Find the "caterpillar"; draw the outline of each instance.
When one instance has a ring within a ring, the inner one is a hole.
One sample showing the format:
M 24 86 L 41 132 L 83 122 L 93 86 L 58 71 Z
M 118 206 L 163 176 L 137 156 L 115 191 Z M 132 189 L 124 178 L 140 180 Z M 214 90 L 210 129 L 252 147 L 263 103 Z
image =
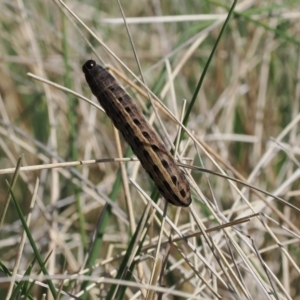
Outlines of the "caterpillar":
M 108 116 L 112 121 L 114 125 L 122 134 L 127 143 L 128 143 L 146 171 L 149 175 L 165 200 L 173 205 L 185 207 L 189 206 L 191 202 L 190 186 L 183 172 L 177 165 L 174 159 L 164 144 L 145 118 L 141 111 L 132 99 L 118 83 L 114 77 L 104 68 L 99 65 L 93 60 L 88 60 L 82 67 L 87 82 L 92 92 L 96 97 Z

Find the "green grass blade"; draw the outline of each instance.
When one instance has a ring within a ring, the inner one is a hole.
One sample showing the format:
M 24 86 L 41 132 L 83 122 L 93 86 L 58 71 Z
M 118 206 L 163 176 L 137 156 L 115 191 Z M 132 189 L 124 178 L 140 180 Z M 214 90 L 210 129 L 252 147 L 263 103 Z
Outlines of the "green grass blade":
M 183 122 L 184 125 L 187 126 L 189 118 L 189 117 L 197 99 L 200 89 L 202 86 L 206 73 L 214 55 L 218 45 L 223 35 L 231 17 L 233 13 L 237 1 L 235 0 L 233 4 L 230 9 L 226 19 L 223 25 L 219 35 L 214 45 L 206 64 L 202 73 L 194 93 L 192 99 L 187 108 L 187 109 Z M 185 133 L 183 130 L 181 134 L 181 139 L 182 139 Z
M 138 243 L 139 237 L 140 239 L 140 234 L 143 229 L 145 224 L 149 217 L 149 213 L 150 205 L 148 205 L 146 209 L 144 211 L 136 228 L 136 230 L 129 243 L 126 252 L 123 259 L 121 263 L 117 274 L 115 278 L 118 279 L 129 279 L 131 276 L 135 263 L 133 261 L 129 266 L 129 261 L 132 257 L 133 251 L 135 247 Z M 115 299 L 115 297 L 116 293 L 118 298 L 122 295 L 123 295 L 127 287 L 125 286 L 121 286 L 120 288 L 117 284 L 113 284 L 115 285 L 112 285 L 107 296 L 107 300 Z M 138 249 L 134 256 L 138 255 L 141 248 L 143 244 L 146 235 L 145 233 L 139 244 L 139 245 Z M 116 290 L 119 289 L 118 291 Z
M 25 218 L 19 205 L 17 200 L 15 198 L 12 190 L 8 182 L 7 183 L 8 187 L 14 204 L 18 214 L 21 222 L 26 233 L 28 239 L 33 250 L 40 267 L 41 268 L 44 275 L 49 275 L 49 274 L 45 266 L 42 256 L 41 256 L 37 246 L 31 234 L 30 230 L 27 225 Z M 53 297 L 56 298 L 57 294 L 55 287 L 53 283 L 50 279 L 46 279 L 46 281 L 51 291 Z
M 34 280 L 30 285 L 29 282 L 30 281 L 24 281 L 20 280 L 19 282 L 14 285 L 16 286 L 10 298 L 10 300 L 18 299 L 19 295 L 19 293 L 22 289 L 21 296 L 25 298 L 23 299 L 28 299 L 32 300 L 34 298 L 29 295 L 29 294 L 34 284 Z M 24 276 L 26 276 L 30 275 L 36 259 L 35 257 L 26 270 Z

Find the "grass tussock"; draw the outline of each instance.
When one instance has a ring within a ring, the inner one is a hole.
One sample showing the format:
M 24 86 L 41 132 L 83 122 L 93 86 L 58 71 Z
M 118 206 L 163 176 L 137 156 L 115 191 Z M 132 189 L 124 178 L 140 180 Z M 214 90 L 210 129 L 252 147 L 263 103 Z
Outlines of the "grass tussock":
M 1 11 L 0 130 L 0 299 L 262 299 L 300 299 L 299 228 L 299 167 L 300 39 L 299 6 L 296 1 L 259 2 L 247 1 L 229 2 L 154 0 L 146 1 L 119 1 L 96 1 L 33 1 L 3 2 Z M 91 58 L 108 67 L 140 107 L 147 118 L 187 172 L 192 189 L 192 204 L 187 208 L 177 208 L 166 204 L 124 140 L 114 128 L 109 118 L 100 110 L 85 81 L 81 68 L 84 62 Z M 145 86 L 152 93 L 151 100 Z

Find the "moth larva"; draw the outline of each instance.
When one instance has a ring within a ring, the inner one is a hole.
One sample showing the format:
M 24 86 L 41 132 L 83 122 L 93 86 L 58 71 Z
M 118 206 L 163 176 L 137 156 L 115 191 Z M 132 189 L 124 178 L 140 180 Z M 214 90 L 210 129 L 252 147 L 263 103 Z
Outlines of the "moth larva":
M 82 67 L 86 80 L 89 85 L 92 92 L 97 98 L 99 102 L 116 127 L 122 134 L 124 138 L 131 147 L 133 151 L 140 161 L 143 167 L 150 176 L 163 197 L 170 203 L 177 206 L 189 206 L 191 202 L 190 187 L 188 182 L 182 170 L 176 164 L 173 158 L 161 140 L 146 120 L 141 111 L 126 92 L 122 89 L 113 76 L 102 67 L 98 65 L 92 60 L 88 60 Z

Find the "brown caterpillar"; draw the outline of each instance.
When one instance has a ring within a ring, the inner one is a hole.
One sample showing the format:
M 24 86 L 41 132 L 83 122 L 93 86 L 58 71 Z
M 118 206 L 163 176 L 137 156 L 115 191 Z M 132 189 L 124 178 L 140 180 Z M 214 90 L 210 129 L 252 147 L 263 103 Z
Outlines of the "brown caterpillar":
M 98 65 L 92 60 L 88 60 L 82 67 L 86 80 L 89 85 L 92 92 L 97 98 L 99 102 L 116 127 L 122 134 L 124 138 L 131 147 L 133 151 L 140 161 L 143 167 L 150 176 L 163 197 L 170 203 L 177 206 L 187 207 L 191 204 L 190 186 L 182 170 L 176 164 L 173 158 L 161 140 L 148 123 L 141 111 L 126 92 L 122 89 L 113 76 L 102 67 Z

